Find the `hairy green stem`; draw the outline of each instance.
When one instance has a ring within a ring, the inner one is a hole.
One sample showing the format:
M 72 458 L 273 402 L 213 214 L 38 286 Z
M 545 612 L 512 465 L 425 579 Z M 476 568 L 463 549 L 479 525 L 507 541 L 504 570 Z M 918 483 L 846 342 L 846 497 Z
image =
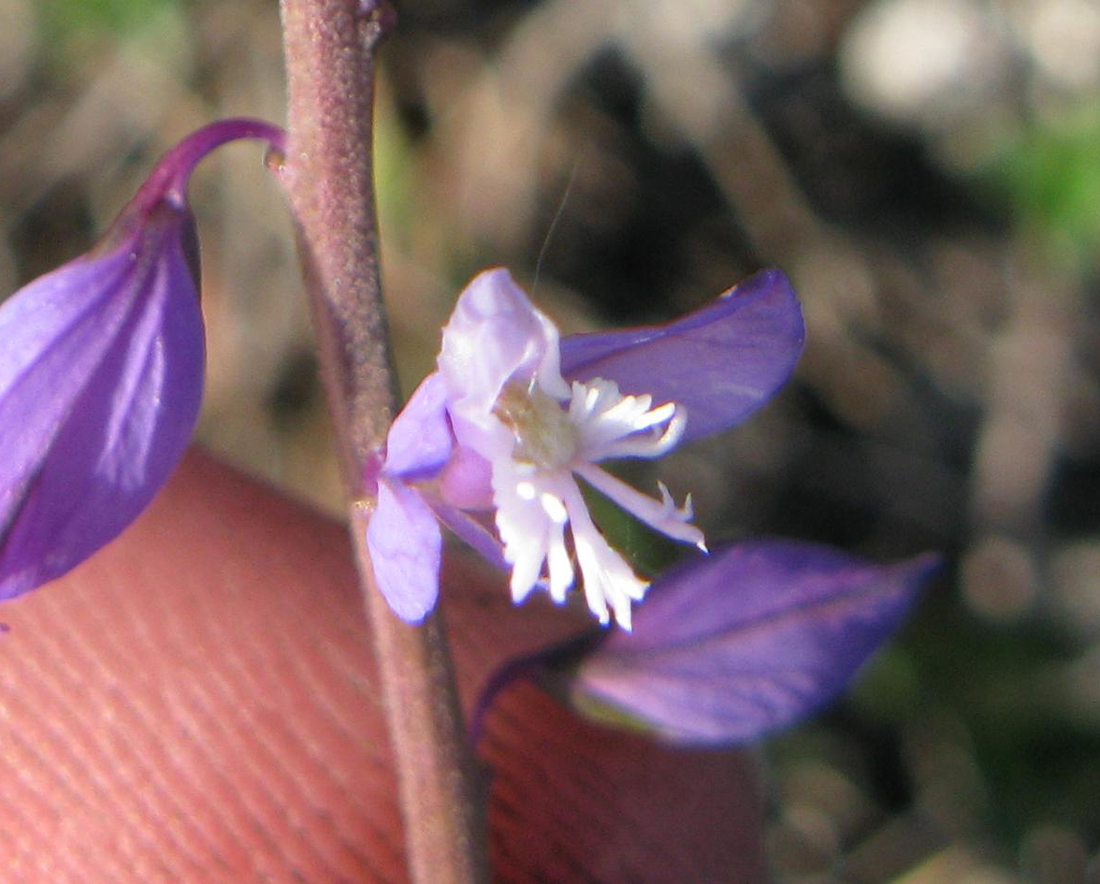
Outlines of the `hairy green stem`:
M 371 162 L 374 52 L 393 15 L 383 0 L 281 0 L 288 81 L 288 142 L 284 174 L 298 228 L 299 248 L 315 321 L 322 371 L 351 502 L 350 527 L 376 647 L 405 826 L 410 878 L 417 884 L 480 884 L 488 879 L 482 803 L 458 705 L 451 662 L 437 614 L 418 627 L 406 624 L 392 613 L 376 587 L 366 545 L 366 528 L 373 506 L 364 482 L 366 459 L 383 443 L 397 403 L 382 302 Z

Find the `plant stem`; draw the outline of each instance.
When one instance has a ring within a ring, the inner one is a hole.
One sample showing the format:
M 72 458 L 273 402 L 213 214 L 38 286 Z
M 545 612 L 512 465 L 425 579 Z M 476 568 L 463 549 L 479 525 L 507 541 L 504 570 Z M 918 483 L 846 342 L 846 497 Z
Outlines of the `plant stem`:
M 451 663 L 438 614 L 414 627 L 392 614 L 375 584 L 366 544 L 366 525 L 374 505 L 363 482 L 370 453 L 382 445 L 397 404 L 382 302 L 371 162 L 374 51 L 393 14 L 383 0 L 281 0 L 288 81 L 289 136 L 284 176 L 298 227 L 299 248 L 315 322 L 323 377 L 351 501 L 350 524 L 362 586 L 374 636 L 405 825 L 410 877 L 417 884 L 480 884 L 488 879 L 482 803 L 458 705 Z

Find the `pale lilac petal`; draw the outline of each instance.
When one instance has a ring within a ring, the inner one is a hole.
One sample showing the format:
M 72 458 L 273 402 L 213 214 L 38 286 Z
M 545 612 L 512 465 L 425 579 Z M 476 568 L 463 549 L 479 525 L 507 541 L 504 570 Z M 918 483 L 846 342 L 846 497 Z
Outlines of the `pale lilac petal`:
M 542 387 L 560 399 L 569 396 L 569 388 L 562 379 L 559 370 L 559 343 L 557 328 L 534 307 L 506 270 L 496 269 L 481 273 L 464 289 L 443 332 L 438 368 L 446 383 L 453 428 L 458 441 L 488 458 L 510 453 L 512 436 L 494 414 L 494 407 L 504 386 L 513 381 L 526 385 L 536 378 Z
M 398 482 L 389 482 L 384 479 L 379 483 L 376 509 L 368 522 L 367 539 L 373 571 L 379 588 L 395 613 L 409 623 L 420 623 L 434 606 L 438 596 L 442 541 L 440 529 L 433 512 L 415 491 Z
M 665 325 L 570 336 L 561 341 L 561 370 L 567 380 L 587 381 L 597 377 L 615 381 L 623 394 L 650 394 L 655 405 L 672 402 L 685 406 L 688 415 L 684 441 L 732 427 L 768 401 L 789 378 L 803 348 L 804 330 L 800 308 L 787 278 L 780 270 L 766 270 L 751 277 L 709 305 L 684 318 Z
M 668 740 L 685 743 L 741 743 L 804 718 L 836 695 L 877 648 L 900 624 L 921 588 L 938 567 L 938 557 L 927 555 L 896 565 L 876 566 L 827 547 L 791 541 L 756 541 L 719 551 L 674 569 L 652 586 L 646 602 L 635 611 L 633 633 L 614 631 L 581 663 L 571 689 L 578 706 L 608 706 Z
M 453 438 L 446 410 L 446 387 L 441 376 L 436 373 L 430 375 L 419 385 L 392 424 L 388 434 L 384 469 L 386 473 L 411 478 L 434 474 L 447 462 L 453 448 Z
M 25 288 L 0 310 L 0 336 L 18 351 L 4 353 L 0 393 L 0 448 L 5 454 L 0 471 L 0 598 L 10 598 L 65 573 L 120 533 L 149 503 L 180 458 L 193 430 L 201 396 L 204 356 L 203 333 L 197 293 L 183 246 L 190 222 L 188 215 L 165 207 L 131 248 L 97 259 L 83 258 Z M 59 306 L 66 296 L 87 307 L 76 317 L 70 305 Z

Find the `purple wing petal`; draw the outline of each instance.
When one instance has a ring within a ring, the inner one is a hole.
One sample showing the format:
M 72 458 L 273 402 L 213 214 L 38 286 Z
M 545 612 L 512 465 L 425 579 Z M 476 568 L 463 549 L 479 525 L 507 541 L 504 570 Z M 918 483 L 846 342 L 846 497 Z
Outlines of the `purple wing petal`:
M 766 270 L 754 276 L 719 297 L 715 302 L 672 324 L 566 337 L 561 342 L 562 372 L 567 380 L 585 381 L 598 376 L 616 381 L 624 394 L 652 394 L 655 403 L 678 402 L 686 407 L 688 418 L 684 440 L 695 438 L 731 427 L 765 404 L 789 378 L 803 348 L 804 330 L 799 304 L 786 276 L 779 270 Z
M 448 459 L 453 445 L 453 436 L 446 412 L 446 387 L 441 375 L 433 372 L 420 384 L 392 424 L 387 437 L 387 448 L 384 469 L 388 474 L 412 477 L 432 474 L 442 467 Z
M 367 538 L 373 569 L 379 588 L 396 614 L 409 623 L 419 623 L 433 608 L 438 596 L 442 541 L 441 532 L 435 516 L 418 494 L 403 484 L 382 479 L 378 487 L 377 507 L 368 524 Z
M 903 619 L 920 589 L 939 565 L 933 554 L 890 566 L 873 565 L 830 548 L 791 541 L 757 541 L 729 548 L 678 567 L 654 584 L 646 601 L 636 610 L 633 633 L 614 632 L 581 663 L 571 690 L 578 706 L 604 705 L 616 709 L 672 741 L 688 743 L 740 743 L 795 722 L 833 698 Z
M 65 573 L 118 535 L 149 503 L 180 458 L 193 430 L 201 396 L 204 357 L 203 332 L 197 292 L 182 249 L 182 226 L 190 221 L 183 215 L 160 219 L 147 240 L 112 256 L 75 262 L 18 293 L 12 313 L 27 334 L 46 335 L 20 358 L 16 371 L 5 361 L 8 385 L 0 396 L 0 422 L 6 428 L 0 450 L 18 453 L 3 466 L 0 484 L 4 500 L 0 515 L 0 598 L 10 598 Z M 71 312 L 71 306 L 57 307 L 51 286 L 86 308 L 59 324 L 57 316 Z M 18 332 L 0 328 L 0 335 L 18 337 Z
M 112 296 L 130 271 L 129 256 L 118 254 L 100 261 L 76 260 L 24 287 L 0 306 L 0 425 L 0 539 L 7 531 L 50 444 L 124 320 L 127 304 Z

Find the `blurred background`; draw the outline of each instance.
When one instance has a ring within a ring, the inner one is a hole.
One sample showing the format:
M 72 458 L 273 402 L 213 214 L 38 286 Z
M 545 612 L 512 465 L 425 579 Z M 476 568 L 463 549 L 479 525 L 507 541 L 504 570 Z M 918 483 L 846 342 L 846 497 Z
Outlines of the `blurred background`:
M 761 747 L 770 807 L 768 847 L 778 884 L 1100 883 L 1100 260 L 1100 0 L 407 0 L 383 56 L 377 138 L 384 267 L 399 369 L 407 391 L 431 368 L 441 326 L 459 289 L 481 267 L 506 264 L 567 331 L 664 319 L 696 307 L 763 265 L 783 266 L 803 298 L 809 343 L 795 380 L 763 413 L 732 433 L 694 445 L 662 463 L 662 476 L 678 496 L 692 489 L 699 519 L 713 540 L 774 533 L 822 541 L 883 561 L 935 548 L 950 564 L 902 635 L 873 662 L 855 689 L 823 717 Z M 0 0 L 0 292 L 6 293 L 89 247 L 168 145 L 212 118 L 243 113 L 283 121 L 284 93 L 278 11 L 271 0 Z M 255 144 L 222 150 L 196 173 L 192 190 L 200 228 L 210 356 L 201 438 L 210 448 L 319 506 L 338 513 L 340 495 L 286 212 Z

